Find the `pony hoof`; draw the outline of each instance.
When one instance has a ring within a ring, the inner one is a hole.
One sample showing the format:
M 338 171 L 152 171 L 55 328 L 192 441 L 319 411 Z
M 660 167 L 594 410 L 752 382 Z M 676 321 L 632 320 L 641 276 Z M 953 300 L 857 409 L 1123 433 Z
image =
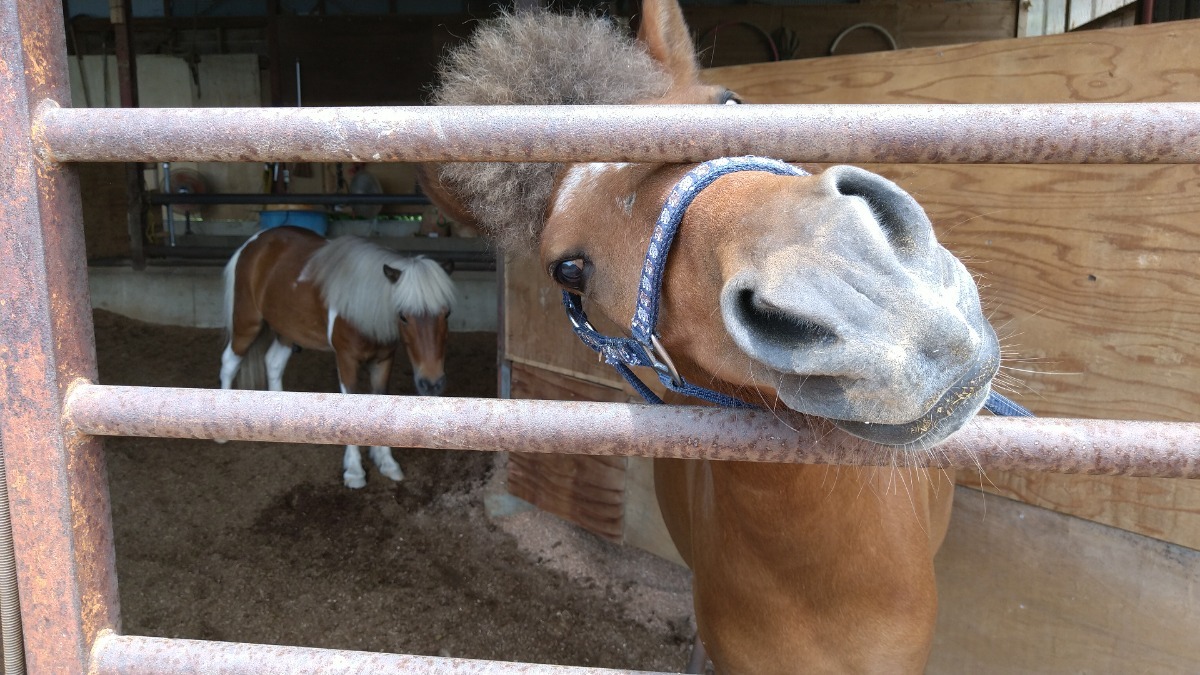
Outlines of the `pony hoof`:
M 383 466 L 379 467 L 381 474 L 386 477 L 394 481 L 398 482 L 403 479 L 404 475 L 399 465 L 398 464 L 393 466 Z
M 354 489 L 360 489 L 366 486 L 365 475 L 344 475 L 344 485 L 349 488 Z

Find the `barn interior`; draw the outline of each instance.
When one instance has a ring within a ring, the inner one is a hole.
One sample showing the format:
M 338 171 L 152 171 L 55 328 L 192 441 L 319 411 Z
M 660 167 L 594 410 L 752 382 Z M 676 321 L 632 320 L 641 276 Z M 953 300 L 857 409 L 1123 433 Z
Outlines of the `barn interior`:
M 124 620 L 140 634 L 660 670 L 685 659 L 691 638 L 687 577 L 658 517 L 647 459 L 509 454 L 497 462 L 487 454 L 404 450 L 407 481 L 350 492 L 338 482 L 336 448 L 114 438 L 108 444 Z M 572 336 L 543 272 L 528 259 L 501 259 L 473 229 L 448 220 L 429 203 L 406 163 L 175 163 L 153 165 L 81 164 L 85 237 L 103 383 L 214 387 L 220 359 L 221 268 L 247 236 L 277 223 L 299 224 L 331 236 L 359 234 L 399 250 L 453 263 L 460 296 L 447 361 L 452 396 L 635 401 L 630 389 Z M 876 165 L 920 199 L 945 242 L 983 279 L 994 323 L 1013 355 L 1009 394 L 1041 416 L 1186 421 L 1200 420 L 1199 318 L 1200 193 L 1195 165 Z M 863 0 L 859 2 L 683 0 L 682 4 L 709 80 L 734 88 L 748 103 L 999 103 L 1200 101 L 1200 5 L 1182 0 Z M 960 471 L 951 533 L 937 560 L 942 614 L 928 672 L 1190 672 L 1200 661 L 1200 488 L 1186 480 Z M 284 107 L 425 105 L 440 56 L 495 13 L 531 4 L 603 14 L 635 27 L 637 1 L 64 0 L 72 100 L 76 107 Z M 288 389 L 336 391 L 332 362 L 320 354 L 301 354 L 289 372 Z M 399 369 L 392 390 L 410 394 L 411 370 Z

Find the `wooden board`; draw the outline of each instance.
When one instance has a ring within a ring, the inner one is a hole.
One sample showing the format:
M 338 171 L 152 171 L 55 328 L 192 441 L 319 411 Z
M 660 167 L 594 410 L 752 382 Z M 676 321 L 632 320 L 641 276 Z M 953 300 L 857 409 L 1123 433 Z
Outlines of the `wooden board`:
M 928 671 L 931 675 L 967 673 L 1200 673 L 1200 552 L 997 497 L 959 488 L 956 493 L 954 515 L 946 541 L 936 559 L 939 594 L 939 620 Z
M 76 165 L 79 177 L 83 222 L 88 225 L 84 228 L 86 255 L 89 260 L 105 258 L 129 258 L 130 238 L 126 214 L 127 200 L 124 165 L 113 163 L 84 163 Z
M 746 101 L 758 103 L 995 103 L 1195 101 L 1200 82 L 1200 21 L 1184 21 L 1129 28 L 1110 29 L 1038 38 L 1016 39 L 831 58 L 735 66 L 704 71 L 705 79 L 735 88 Z
M 623 523 L 626 459 L 621 457 L 577 455 L 527 454 L 513 451 L 509 457 L 507 486 L 510 493 L 612 541 L 623 541 Z M 620 390 L 571 379 L 545 370 L 512 364 L 512 398 L 555 400 L 584 400 L 625 402 L 628 396 Z
M 142 107 L 257 107 L 262 105 L 261 78 L 258 55 L 254 54 L 203 55 L 194 65 L 182 57 L 156 54 L 144 54 L 137 57 L 139 102 Z M 115 57 L 84 56 L 83 67 L 87 85 L 85 89 L 77 57 L 69 59 L 73 105 L 79 107 L 117 107 L 119 102 Z M 171 164 L 174 170 L 187 169 L 198 171 L 206 180 L 210 193 L 255 193 L 261 191 L 262 163 L 210 163 L 176 162 Z M 203 217 L 216 220 L 255 220 L 261 207 L 241 205 L 212 205 L 202 209 Z M 89 250 L 90 256 L 128 255 L 128 234 L 124 233 L 125 243 L 118 251 L 112 245 Z M 108 228 L 107 216 L 90 209 L 85 215 L 86 230 L 99 227 Z M 123 177 L 119 186 L 121 203 L 125 202 Z M 118 211 L 122 224 L 125 216 L 123 204 Z M 179 216 L 176 227 L 184 228 L 184 218 Z M 156 189 L 157 178 L 152 178 L 148 187 Z M 153 176 L 158 166 L 151 164 Z M 84 200 L 90 199 L 85 191 Z
M 896 180 L 924 204 L 942 240 L 982 277 L 984 299 L 1012 358 L 1013 396 L 1043 416 L 1197 421 L 1200 417 L 1200 300 L 1200 228 L 1194 214 L 1200 210 L 1197 166 L 964 166 L 894 165 L 869 167 Z M 1200 20 L 1048 37 L 709 70 L 704 77 L 737 90 L 747 101 L 786 103 L 988 103 L 1181 101 L 1200 100 Z M 962 471 L 963 482 L 1068 513 L 1200 549 L 1200 486 L 1190 481 L 1069 476 L 996 472 L 983 479 Z
M 623 539 L 624 543 L 650 552 L 681 565 L 685 564 L 671 538 L 659 507 L 654 485 L 653 468 L 653 459 L 641 457 L 628 457 L 626 466 L 625 481 Z
M 599 361 L 596 354 L 575 336 L 562 306 L 561 291 L 553 285 L 537 260 L 530 258 L 508 258 L 505 263 L 504 288 L 504 311 L 505 357 L 516 363 L 534 366 L 560 374 L 612 388 L 620 388 L 624 382 L 611 367 Z M 598 315 L 588 317 L 598 329 L 615 334 L 617 329 Z
M 837 55 L 891 50 L 888 40 L 878 30 L 861 28 L 845 32 L 852 27 L 865 23 L 875 24 L 887 31 L 901 48 L 907 48 L 1001 39 L 1015 35 L 1017 7 L 1015 3 L 1004 0 L 982 0 L 970 2 L 948 2 L 936 0 L 883 0 L 875 2 L 809 5 L 799 4 L 749 5 L 738 8 L 734 16 L 727 7 L 684 7 L 685 18 L 697 39 L 701 62 L 704 66 L 720 66 L 773 60 L 777 51 L 780 60 L 826 56 L 838 36 L 844 33 L 836 49 Z

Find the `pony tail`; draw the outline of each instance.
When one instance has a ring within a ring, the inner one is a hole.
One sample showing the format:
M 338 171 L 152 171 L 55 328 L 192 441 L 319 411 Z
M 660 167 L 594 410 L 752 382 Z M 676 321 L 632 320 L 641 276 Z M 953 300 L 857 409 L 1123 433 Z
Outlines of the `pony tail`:
M 244 390 L 260 390 L 266 388 L 266 373 L 265 356 L 276 336 L 274 332 L 264 327 L 251 344 L 243 358 L 235 380 L 235 387 Z
M 265 354 L 275 337 L 275 333 L 264 326 L 243 357 L 235 381 L 235 386 L 240 389 L 265 389 L 266 383 Z M 225 266 L 223 275 L 224 283 L 223 309 L 224 313 L 224 336 L 225 344 L 230 344 L 233 334 L 233 313 L 236 284 L 236 270 L 242 251 L 259 235 L 255 234 L 238 248 Z
M 224 283 L 223 296 L 224 339 L 227 345 L 232 338 L 233 328 L 233 310 L 234 304 L 237 264 L 245 244 L 242 245 L 233 255 L 225 266 L 223 276 Z

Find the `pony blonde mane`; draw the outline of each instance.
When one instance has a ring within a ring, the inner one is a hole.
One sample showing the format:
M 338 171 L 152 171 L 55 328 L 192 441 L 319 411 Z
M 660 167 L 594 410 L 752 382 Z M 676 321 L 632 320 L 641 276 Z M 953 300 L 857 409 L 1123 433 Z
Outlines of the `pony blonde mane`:
M 449 275 L 434 261 L 423 256 L 405 256 L 359 237 L 345 236 L 332 239 L 312 256 L 303 269 L 300 279 L 311 281 L 317 286 L 326 305 L 363 334 L 380 343 L 391 343 L 400 340 L 398 315 L 425 315 L 436 314 L 451 308 L 455 299 L 455 286 Z M 400 278 L 393 284 L 384 273 L 384 264 L 402 272 Z
M 432 94 L 435 105 L 512 105 L 629 104 L 666 94 L 671 78 L 632 37 L 625 34 L 607 19 L 577 14 L 561 15 L 537 10 L 504 15 L 479 25 L 468 42 L 449 53 L 440 67 L 440 83 Z M 454 163 L 439 166 L 440 181 L 461 199 L 479 227 L 503 250 L 530 249 L 538 244 L 555 178 L 564 166 L 558 163 Z

